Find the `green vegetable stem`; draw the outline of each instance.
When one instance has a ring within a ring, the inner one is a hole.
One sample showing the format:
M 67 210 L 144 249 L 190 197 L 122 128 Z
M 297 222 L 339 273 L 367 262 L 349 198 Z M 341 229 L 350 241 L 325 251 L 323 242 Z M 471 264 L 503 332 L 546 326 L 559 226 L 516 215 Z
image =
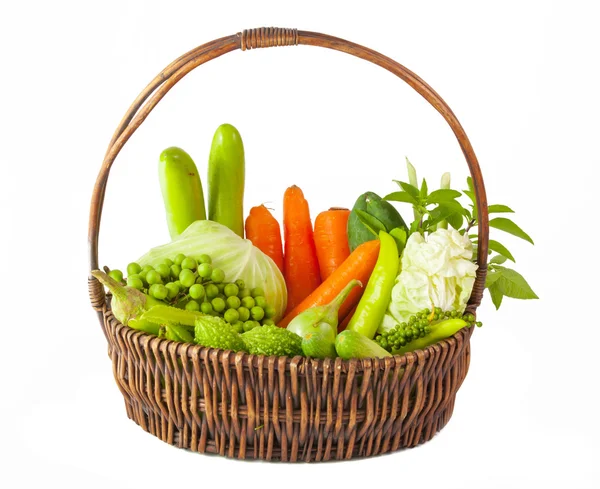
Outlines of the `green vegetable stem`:
M 378 258 L 363 295 L 352 318 L 349 323 L 347 329 L 354 331 L 372 339 L 376 332 L 382 320 L 390 302 L 392 289 L 399 269 L 399 259 L 396 241 L 387 233 L 381 230 L 379 237 L 381 244 Z
M 245 175 L 245 159 L 243 143 L 240 135 L 236 128 L 229 124 L 224 124 L 218 127 L 214 135 L 210 152 L 208 168 L 208 187 L 209 195 L 208 214 L 209 220 L 215 221 L 226 226 L 243 238 L 244 234 L 243 204 Z

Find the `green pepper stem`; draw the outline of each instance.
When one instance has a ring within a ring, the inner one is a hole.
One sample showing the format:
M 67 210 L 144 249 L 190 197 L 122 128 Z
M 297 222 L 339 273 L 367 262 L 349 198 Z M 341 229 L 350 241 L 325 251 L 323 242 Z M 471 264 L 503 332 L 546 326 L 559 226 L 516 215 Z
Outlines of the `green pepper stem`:
M 334 312 L 337 316 L 339 309 L 348 296 L 352 289 L 357 286 L 363 287 L 362 282 L 357 279 L 352 279 L 336 297 L 327 305 L 328 313 Z

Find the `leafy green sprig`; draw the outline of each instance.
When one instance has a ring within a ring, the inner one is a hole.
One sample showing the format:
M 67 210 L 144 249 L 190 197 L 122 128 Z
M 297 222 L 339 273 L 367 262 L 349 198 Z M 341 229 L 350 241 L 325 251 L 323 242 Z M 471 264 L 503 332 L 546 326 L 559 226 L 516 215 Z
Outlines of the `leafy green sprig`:
M 409 228 L 409 235 L 415 232 L 423 234 L 433 232 L 437 229 L 445 228 L 449 225 L 463 234 L 468 233 L 472 228 L 477 229 L 478 219 L 475 192 L 471 177 L 466 178 L 468 189 L 461 191 L 450 189 L 450 176 L 447 172 L 442 176 L 440 188 L 429 193 L 427 182 L 424 178 L 419 188 L 415 167 L 406 159 L 409 182 L 394 180 L 401 189 L 384 196 L 385 201 L 409 203 L 413 208 L 414 219 Z M 494 305 L 498 310 L 504 297 L 520 299 L 537 299 L 538 297 L 523 277 L 516 271 L 503 265 L 507 260 L 516 261 L 511 252 L 501 242 L 490 239 L 488 254 L 493 256 L 489 259 L 487 276 L 485 286 L 489 292 Z M 534 245 L 532 238 L 512 220 L 506 217 L 494 217 L 489 220 L 489 226 L 527 241 Z M 514 213 L 507 205 L 495 204 L 488 206 L 488 215 Z M 478 235 L 472 232 L 469 237 L 474 243 L 473 261 L 476 260 Z M 465 207 L 459 200 L 464 195 L 471 201 Z
M 505 296 L 520 299 L 539 299 L 523 276 L 514 270 L 503 265 L 509 260 L 515 263 L 515 259 L 511 252 L 499 241 L 489 239 L 488 248 L 488 254 L 493 256 L 489 259 L 485 285 L 490 294 L 494 306 L 498 309 Z M 498 204 L 488 205 L 488 214 L 490 215 L 489 226 L 527 241 L 533 245 L 534 241 L 527 233 L 512 220 L 506 217 L 490 217 L 494 214 L 509 214 L 514 212 L 509 206 Z M 468 176 L 467 180 L 468 190 L 462 191 L 471 201 L 470 205 L 473 225 L 478 224 L 476 201 L 472 179 Z M 473 241 L 475 253 L 478 234 L 469 234 L 469 238 Z

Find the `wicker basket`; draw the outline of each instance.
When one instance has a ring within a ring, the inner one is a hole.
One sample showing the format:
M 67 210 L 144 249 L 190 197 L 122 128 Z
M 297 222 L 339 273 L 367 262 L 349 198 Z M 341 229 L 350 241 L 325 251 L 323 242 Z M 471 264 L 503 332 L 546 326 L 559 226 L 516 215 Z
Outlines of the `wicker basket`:
M 104 288 L 97 280 L 89 278 L 90 299 L 106 336 L 115 379 L 124 398 L 128 416 L 146 431 L 177 447 L 232 457 L 290 461 L 320 461 L 371 456 L 417 445 L 431 439 L 448 421 L 452 415 L 456 394 L 468 371 L 472 328 L 462 330 L 452 337 L 424 350 L 384 359 L 322 360 L 300 357 L 266 357 L 207 348 L 160 339 L 122 325 L 112 315 Z M 484 288 L 489 229 L 485 191 L 479 166 L 471 144 L 456 117 L 439 95 L 415 74 L 393 60 L 362 46 L 328 35 L 291 29 L 262 28 L 249 30 L 204 44 L 179 58 L 163 70 L 144 90 L 129 109 L 112 138 L 94 189 L 89 225 L 90 269 L 98 268 L 98 237 L 102 207 L 110 168 L 123 146 L 165 94 L 184 76 L 198 66 L 233 50 L 301 44 L 328 48 L 348 53 L 376 64 L 395 74 L 422 95 L 446 120 L 456 136 L 466 158 L 475 186 L 479 216 L 478 271 L 468 310 L 474 313 L 481 300 Z

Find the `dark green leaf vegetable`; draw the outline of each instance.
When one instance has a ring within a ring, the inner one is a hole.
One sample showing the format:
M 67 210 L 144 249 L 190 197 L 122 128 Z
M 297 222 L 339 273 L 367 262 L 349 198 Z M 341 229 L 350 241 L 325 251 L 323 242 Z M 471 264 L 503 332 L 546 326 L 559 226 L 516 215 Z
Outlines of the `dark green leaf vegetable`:
M 345 360 L 353 358 L 361 359 L 364 358 L 381 358 L 393 356 L 392 354 L 381 347 L 378 343 L 355 331 L 346 329 L 338 334 L 335 341 L 335 348 L 338 356 Z
M 373 192 L 367 192 L 359 196 L 349 216 L 347 225 L 349 249 L 352 251 L 361 244 L 378 238 L 361 220 L 361 217 L 358 211 L 361 211 L 372 217 L 372 229 L 378 233 L 382 225 L 386 231 L 390 231 L 395 228 L 401 228 L 408 231 L 406 224 L 396 209 L 388 202 Z
M 363 295 L 347 328 L 363 335 L 370 339 L 374 336 L 383 319 L 391 298 L 392 289 L 399 269 L 399 260 L 398 251 L 395 240 L 387 232 L 380 232 L 379 237 L 381 243 L 378 258 Z
M 202 186 L 196 166 L 192 159 L 186 152 L 179 148 L 171 147 L 161 153 L 159 161 L 159 179 L 166 212 L 168 226 L 171 238 L 175 238 L 180 234 L 194 221 L 206 219 L 205 205 Z
M 358 214 L 360 222 L 373 234 L 373 236 L 377 237 L 380 231 L 386 231 L 385 225 L 380 221 L 376 217 L 372 216 L 365 211 L 359 209 L 355 211 Z
M 197 318 L 195 324 L 195 342 L 200 345 L 211 348 L 220 348 L 225 350 L 240 351 L 247 351 L 241 336 L 232 326 L 219 317 L 203 315 Z
M 272 325 L 264 325 L 266 326 L 255 327 L 241 335 L 243 341 L 248 352 L 252 354 L 263 355 L 293 356 L 302 355 L 302 338 L 292 331 Z
M 245 169 L 245 159 L 243 143 L 240 135 L 236 128 L 229 124 L 224 124 L 218 127 L 214 135 L 210 152 L 208 168 L 209 201 L 208 208 L 209 219 L 225 225 L 239 236 L 244 237 L 243 199 L 244 195 Z

